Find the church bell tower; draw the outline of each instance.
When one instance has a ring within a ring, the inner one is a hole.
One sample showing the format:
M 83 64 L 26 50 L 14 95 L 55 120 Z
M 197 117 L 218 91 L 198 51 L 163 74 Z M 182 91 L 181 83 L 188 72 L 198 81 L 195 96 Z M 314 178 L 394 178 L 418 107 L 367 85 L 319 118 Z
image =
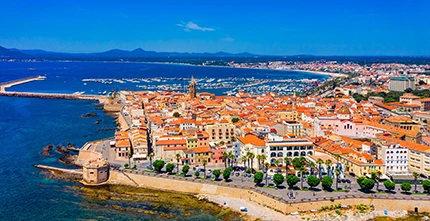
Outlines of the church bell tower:
M 192 77 L 189 85 L 189 96 L 192 98 L 196 98 L 196 83 L 194 79 L 194 77 Z

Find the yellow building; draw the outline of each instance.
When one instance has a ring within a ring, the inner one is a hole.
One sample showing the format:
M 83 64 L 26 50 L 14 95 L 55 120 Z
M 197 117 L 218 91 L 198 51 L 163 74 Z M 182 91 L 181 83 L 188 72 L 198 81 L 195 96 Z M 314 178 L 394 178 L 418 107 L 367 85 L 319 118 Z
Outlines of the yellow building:
M 232 142 L 231 141 L 231 137 L 236 135 L 235 134 L 235 125 L 224 119 L 219 122 L 214 124 L 208 125 L 207 126 L 207 131 L 209 135 L 209 137 L 213 142 L 218 143 L 222 141 L 227 144 Z

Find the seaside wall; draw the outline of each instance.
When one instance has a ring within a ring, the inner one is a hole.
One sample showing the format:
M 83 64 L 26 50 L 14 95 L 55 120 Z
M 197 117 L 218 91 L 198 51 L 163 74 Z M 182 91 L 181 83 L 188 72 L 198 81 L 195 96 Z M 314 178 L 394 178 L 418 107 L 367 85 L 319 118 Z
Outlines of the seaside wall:
M 361 198 L 354 198 L 331 201 L 305 202 L 290 204 L 284 203 L 252 190 L 242 189 L 231 187 L 214 185 L 205 183 L 185 181 L 185 180 L 168 179 L 159 177 L 120 172 L 111 170 L 109 181 L 110 184 L 115 184 L 136 186 L 162 190 L 179 192 L 191 194 L 199 194 L 214 195 L 230 197 L 252 201 L 262 206 L 265 206 L 276 210 L 286 214 L 299 211 L 319 210 L 322 206 L 326 206 L 339 204 L 346 205 L 359 205 L 357 204 L 373 205 L 376 210 L 402 210 L 413 211 L 417 207 L 420 212 L 430 212 L 430 201 L 418 200 L 401 200 L 383 199 Z
M 118 113 L 118 117 L 117 120 L 119 124 L 121 129 L 124 130 L 124 131 L 129 129 L 129 127 L 127 123 L 122 114 Z
M 108 112 L 120 112 L 122 110 L 123 106 L 124 105 L 116 104 L 105 104 L 104 106 L 104 110 Z

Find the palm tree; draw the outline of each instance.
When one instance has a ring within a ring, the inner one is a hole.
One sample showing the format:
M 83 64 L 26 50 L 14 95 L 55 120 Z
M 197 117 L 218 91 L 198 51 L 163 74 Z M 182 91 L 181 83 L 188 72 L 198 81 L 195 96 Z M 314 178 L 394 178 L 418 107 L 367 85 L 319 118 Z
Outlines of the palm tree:
M 338 187 L 339 177 L 341 173 L 340 169 L 339 169 L 337 166 L 335 170 L 336 178 L 336 190 L 338 190 Z
M 132 155 L 131 151 L 127 153 L 128 158 L 129 162 L 129 168 L 131 168 L 131 161 Z
M 235 159 L 235 155 L 231 152 L 229 152 L 228 155 L 230 165 L 228 166 L 232 167 L 233 160 Z
M 382 172 L 378 170 L 376 172 L 377 180 L 378 178 L 377 185 L 377 191 L 379 188 L 379 179 L 381 178 L 382 174 Z
M 322 176 L 322 169 L 321 165 L 325 162 L 320 158 L 318 158 L 316 162 L 318 165 L 319 173 L 319 177 L 321 180 Z
M 229 157 L 228 153 L 227 152 L 223 152 L 222 154 L 222 158 L 224 162 L 225 166 L 225 170 L 227 166 L 227 160 Z
M 311 160 L 308 164 L 308 165 L 310 169 L 312 177 L 314 175 L 314 171 L 315 163 L 312 161 Z
M 412 175 L 414 177 L 415 183 L 415 192 L 417 192 L 417 180 L 419 177 L 420 176 L 419 173 L 415 172 L 413 172 Z
M 250 166 L 250 162 L 251 152 L 248 151 L 246 154 L 248 166 L 249 169 Z
M 264 165 L 265 160 L 266 162 L 267 157 L 263 154 L 260 155 L 261 161 Z
M 277 161 L 276 159 L 274 163 L 276 167 L 279 167 L 280 165 L 280 161 L 278 158 Z
M 265 167 L 266 172 L 265 170 L 266 174 L 266 186 L 268 186 L 268 170 L 270 165 L 267 161 L 264 165 Z
M 285 165 L 286 169 L 286 176 L 288 176 L 289 168 L 289 167 L 291 164 L 291 159 L 287 157 L 285 157 L 284 160 Z
M 245 163 L 247 160 L 247 156 L 242 156 L 242 161 L 245 167 L 245 172 L 246 170 L 246 163 Z
M 250 167 L 252 171 L 253 168 L 253 161 L 255 157 L 255 154 L 251 152 L 248 157 L 248 159 L 250 159 L 251 164 Z
M 330 176 L 331 178 L 330 174 L 332 163 L 333 162 L 329 159 L 327 159 L 325 163 L 327 167 L 327 172 L 329 177 Z
M 261 159 L 262 155 L 257 155 L 256 158 L 258 162 L 258 169 L 261 169 Z
M 177 173 L 175 174 L 179 174 L 179 164 L 181 155 L 178 153 L 176 154 L 177 164 Z
M 150 167 L 152 168 L 153 167 L 152 164 L 152 160 L 154 156 L 154 153 L 150 153 L 148 157 L 149 157 L 150 161 Z
M 206 167 L 207 161 L 205 158 L 202 162 L 204 167 L 204 177 L 206 180 Z
M 303 167 L 301 168 L 300 169 L 300 177 L 301 185 L 301 189 L 303 189 L 303 180 L 304 182 L 303 177 L 304 171 L 305 171 Z

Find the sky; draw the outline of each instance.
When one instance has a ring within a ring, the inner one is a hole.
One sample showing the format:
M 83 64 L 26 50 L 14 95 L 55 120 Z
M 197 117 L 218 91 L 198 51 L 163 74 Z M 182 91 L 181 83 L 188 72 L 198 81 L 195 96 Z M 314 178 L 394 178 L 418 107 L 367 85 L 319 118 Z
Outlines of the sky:
M 374 55 L 425 56 L 430 55 L 430 0 L 424 0 L 311 0 L 275 0 L 263 1 L 219 0 L 215 1 L 197 0 L 148 1 L 144 0 L 135 1 L 87 0 L 62 1 L 28 0 L 0 0 L 0 45 L 7 48 L 34 49 L 63 52 L 98 52 L 114 49 L 132 50 L 138 48 L 163 52 L 215 52 L 222 51 L 234 53 L 245 52 L 264 55 Z

